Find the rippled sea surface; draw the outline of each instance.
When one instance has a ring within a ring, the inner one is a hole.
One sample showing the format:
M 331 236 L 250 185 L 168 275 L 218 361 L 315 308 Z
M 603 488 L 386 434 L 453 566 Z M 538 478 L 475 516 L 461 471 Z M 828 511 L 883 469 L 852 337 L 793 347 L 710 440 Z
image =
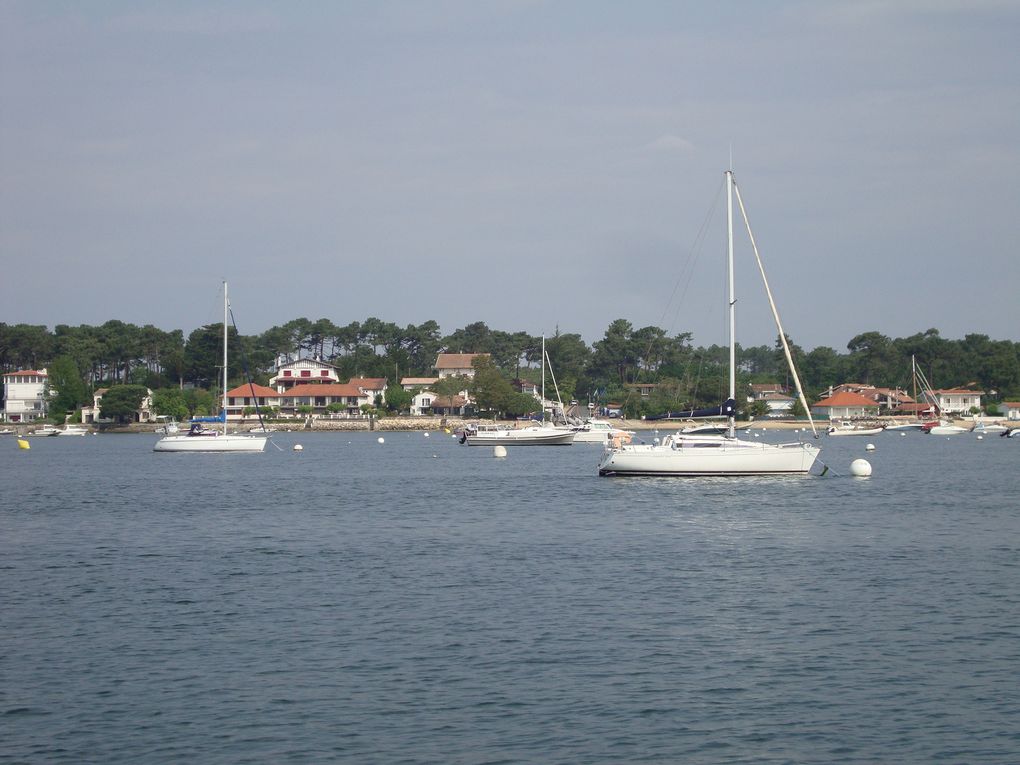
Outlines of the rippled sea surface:
M 259 455 L 153 454 L 154 435 L 35 439 L 26 453 L 7 436 L 0 443 L 0 763 L 1011 763 L 1020 758 L 1020 439 L 894 435 L 822 440 L 825 477 L 753 479 L 620 479 L 595 476 L 600 447 L 510 447 L 506 460 L 435 433 L 336 434 L 282 433 Z M 849 477 L 849 463 L 862 456 L 874 466 L 869 480 Z

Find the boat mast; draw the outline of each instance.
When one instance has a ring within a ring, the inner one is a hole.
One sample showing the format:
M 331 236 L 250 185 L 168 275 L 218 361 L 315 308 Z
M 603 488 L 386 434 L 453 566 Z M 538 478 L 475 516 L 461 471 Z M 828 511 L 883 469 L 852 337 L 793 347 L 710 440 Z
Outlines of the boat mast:
M 224 329 L 223 344 L 223 379 L 222 400 L 223 434 L 227 435 L 227 385 L 228 381 L 227 356 L 227 347 L 228 335 L 227 331 L 228 311 L 227 282 L 223 281 L 224 297 L 224 312 L 223 325 Z
M 732 169 L 726 171 L 727 199 L 727 222 L 728 242 L 727 265 L 729 304 L 729 399 L 735 401 L 736 386 L 735 381 L 736 374 L 735 353 L 735 302 L 734 260 L 733 255 L 734 248 L 733 233 L 733 206 L 732 202 L 733 184 Z M 735 438 L 735 413 L 731 413 L 728 417 L 728 437 Z
M 542 424 L 545 424 L 545 362 L 546 364 L 545 355 L 545 337 L 543 334 L 542 339 L 542 375 L 541 398 Z

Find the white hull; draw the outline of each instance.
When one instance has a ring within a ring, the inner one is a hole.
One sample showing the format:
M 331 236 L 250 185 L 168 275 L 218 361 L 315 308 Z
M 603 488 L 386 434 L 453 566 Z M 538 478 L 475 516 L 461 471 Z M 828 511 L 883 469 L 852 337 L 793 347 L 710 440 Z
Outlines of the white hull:
M 574 432 L 574 443 L 588 443 L 605 444 L 610 440 L 616 438 L 627 444 L 631 440 L 634 434 L 633 432 L 617 428 L 602 420 L 591 420 Z
M 918 432 L 922 430 L 924 423 L 922 422 L 916 422 L 912 423 L 904 423 L 885 426 L 885 430 L 889 432 Z
M 970 432 L 969 428 L 952 425 L 942 425 L 931 428 L 928 432 L 929 434 L 936 435 L 958 435 Z
M 268 439 L 264 437 L 246 435 L 217 433 L 216 435 L 169 435 L 162 438 L 154 445 L 153 451 L 158 452 L 262 452 Z
M 879 434 L 883 432 L 883 428 L 878 427 L 874 428 L 833 428 L 828 431 L 828 436 L 866 436 Z
M 599 466 L 599 476 L 739 476 L 785 474 L 804 474 L 809 472 L 820 450 L 811 444 L 795 443 L 778 445 L 709 437 L 668 437 L 661 445 L 633 444 L 606 451 Z
M 65 429 L 57 431 L 56 436 L 84 436 L 88 434 L 88 430 L 79 426 L 67 426 Z
M 529 427 L 530 428 L 485 430 L 474 432 L 467 432 L 465 438 L 468 446 L 478 446 L 569 445 L 573 444 L 575 436 L 574 431 L 551 428 Z

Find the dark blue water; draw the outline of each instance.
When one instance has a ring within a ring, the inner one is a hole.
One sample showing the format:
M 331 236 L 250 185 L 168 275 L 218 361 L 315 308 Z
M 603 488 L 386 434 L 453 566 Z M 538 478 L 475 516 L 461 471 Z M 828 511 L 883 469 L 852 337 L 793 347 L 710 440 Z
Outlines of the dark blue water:
M 881 436 L 823 440 L 823 458 L 839 473 L 820 478 L 724 479 L 616 479 L 595 477 L 598 446 L 511 448 L 505 461 L 442 434 L 342 434 L 277 434 L 263 455 L 153 455 L 154 435 L 34 440 L 28 453 L 0 440 L 0 762 L 55 763 L 957 763 L 1020 762 L 1020 441 L 990 437 Z M 871 479 L 849 478 L 849 462 L 865 455 L 875 468 Z

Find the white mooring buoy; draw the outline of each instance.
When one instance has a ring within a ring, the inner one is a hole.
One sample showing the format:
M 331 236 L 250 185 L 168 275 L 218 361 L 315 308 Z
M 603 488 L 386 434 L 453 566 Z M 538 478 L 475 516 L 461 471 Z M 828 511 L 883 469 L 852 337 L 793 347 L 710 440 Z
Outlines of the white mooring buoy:
M 869 443 L 865 446 L 866 451 L 874 451 L 876 448 L 874 444 L 870 443 Z
M 425 438 L 429 438 L 430 437 L 430 433 L 429 432 L 425 432 L 424 435 Z
M 294 451 L 302 451 L 304 447 L 300 444 L 296 444 L 292 447 Z
M 869 477 L 872 473 L 872 466 L 867 460 L 858 458 L 852 461 L 850 468 L 852 474 L 857 477 Z
M 380 444 L 381 444 L 385 443 L 385 439 L 381 436 L 377 438 L 377 442 Z
M 503 458 L 507 456 L 507 451 L 505 446 L 501 445 L 495 445 L 493 449 L 493 456 L 499 458 Z

